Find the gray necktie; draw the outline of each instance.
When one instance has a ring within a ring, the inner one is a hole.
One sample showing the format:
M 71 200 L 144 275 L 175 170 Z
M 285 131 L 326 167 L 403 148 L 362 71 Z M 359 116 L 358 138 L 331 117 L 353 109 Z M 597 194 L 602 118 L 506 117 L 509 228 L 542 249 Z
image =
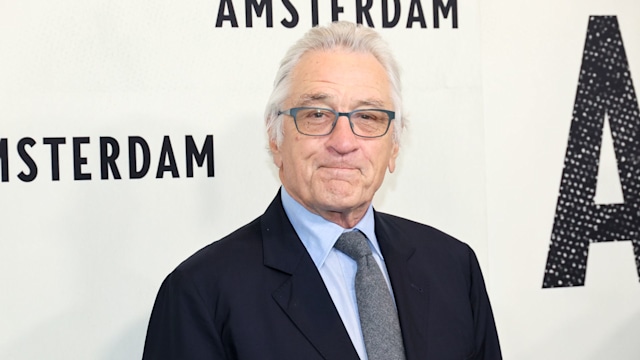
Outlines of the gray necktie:
M 342 233 L 334 247 L 354 259 L 357 263 L 357 270 L 355 278 L 355 285 L 359 316 L 367 354 L 369 360 L 405 360 L 403 343 L 397 313 L 386 281 L 377 263 L 373 257 L 365 236 L 358 230 Z

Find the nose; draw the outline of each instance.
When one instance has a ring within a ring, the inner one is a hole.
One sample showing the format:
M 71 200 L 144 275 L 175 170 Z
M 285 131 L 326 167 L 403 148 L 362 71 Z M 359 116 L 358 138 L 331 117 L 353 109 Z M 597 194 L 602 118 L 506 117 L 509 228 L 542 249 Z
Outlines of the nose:
M 340 154 L 346 154 L 353 151 L 357 148 L 357 139 L 351 128 L 349 120 L 345 114 L 338 117 L 335 127 L 329 136 L 327 145 L 336 152 Z

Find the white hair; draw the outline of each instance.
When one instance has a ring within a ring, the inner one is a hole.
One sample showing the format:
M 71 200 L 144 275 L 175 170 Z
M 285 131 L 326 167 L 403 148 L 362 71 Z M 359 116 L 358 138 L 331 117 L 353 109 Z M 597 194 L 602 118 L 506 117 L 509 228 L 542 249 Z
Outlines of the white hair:
M 377 59 L 386 71 L 391 87 L 391 95 L 394 107 L 395 115 L 393 131 L 393 138 L 395 143 L 399 143 L 401 133 L 406 125 L 402 115 L 402 104 L 400 71 L 388 45 L 375 30 L 357 24 L 342 21 L 323 26 L 315 27 L 310 30 L 288 50 L 281 62 L 274 83 L 273 89 L 267 104 L 265 112 L 265 121 L 269 140 L 275 142 L 280 145 L 284 135 L 282 119 L 278 114 L 285 100 L 289 97 L 290 79 L 291 72 L 305 53 L 309 51 L 318 50 L 346 49 L 351 51 L 371 54 Z

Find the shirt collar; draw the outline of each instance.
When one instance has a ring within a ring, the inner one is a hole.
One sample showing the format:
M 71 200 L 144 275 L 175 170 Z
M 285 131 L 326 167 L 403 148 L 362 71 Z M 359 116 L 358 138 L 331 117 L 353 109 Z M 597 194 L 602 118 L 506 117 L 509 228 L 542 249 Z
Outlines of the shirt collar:
M 382 258 L 381 254 L 375 233 L 375 225 L 373 209 L 372 205 L 369 206 L 363 218 L 351 229 L 345 229 L 334 223 L 326 220 L 320 216 L 309 211 L 303 206 L 290 196 L 283 186 L 281 189 L 281 198 L 285 212 L 298 236 L 314 262 L 317 268 L 321 267 L 338 238 L 343 232 L 355 229 L 361 230 L 369 240 L 373 246 L 373 250 Z

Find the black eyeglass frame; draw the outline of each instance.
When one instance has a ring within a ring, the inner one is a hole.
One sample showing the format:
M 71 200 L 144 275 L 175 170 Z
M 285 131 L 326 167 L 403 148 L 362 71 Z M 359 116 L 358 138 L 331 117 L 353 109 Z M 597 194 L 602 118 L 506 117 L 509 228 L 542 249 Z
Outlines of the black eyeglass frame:
M 395 112 L 390 110 L 380 109 L 357 109 L 350 112 L 339 112 L 329 108 L 313 107 L 295 107 L 285 110 L 278 111 L 278 116 L 283 115 L 287 115 L 292 116 L 297 130 L 299 133 L 307 136 L 325 136 L 331 134 L 335 128 L 339 117 L 344 116 L 348 117 L 349 124 L 353 134 L 359 137 L 366 138 L 376 138 L 381 137 L 387 134 L 390 127 L 391 121 L 395 119 Z M 317 110 L 328 111 L 334 114 L 335 118 L 329 131 L 322 134 L 309 134 L 302 132 L 298 126 L 296 114 L 302 110 Z M 386 113 L 389 118 L 385 131 L 382 134 L 373 136 L 360 135 L 355 131 L 353 123 L 351 119 L 352 114 L 366 111 L 377 111 Z

